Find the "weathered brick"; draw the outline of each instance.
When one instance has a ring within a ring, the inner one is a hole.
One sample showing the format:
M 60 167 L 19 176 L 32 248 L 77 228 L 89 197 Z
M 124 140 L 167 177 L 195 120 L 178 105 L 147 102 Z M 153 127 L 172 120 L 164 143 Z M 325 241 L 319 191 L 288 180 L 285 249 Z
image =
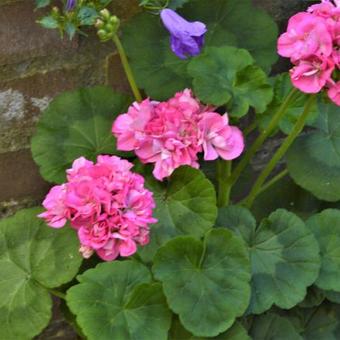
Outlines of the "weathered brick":
M 33 58 L 50 54 L 60 53 L 68 49 L 73 49 L 77 47 L 76 39 L 72 42 L 65 40 L 61 40 L 57 31 L 44 29 L 37 24 L 36 21 L 40 15 L 34 11 L 34 0 L 26 0 L 28 1 L 11 3 L 1 6 L 0 15 L 0 64 L 10 64 L 19 62 Z
M 19 150 L 21 151 L 0 154 L 0 202 L 14 200 L 19 200 L 31 197 L 31 198 L 42 199 L 46 193 L 50 185 L 43 181 L 39 174 L 37 167 L 33 161 L 29 150 Z
M 27 147 L 31 136 L 40 113 L 48 104 L 53 97 L 60 92 L 81 87 L 90 86 L 104 82 L 104 71 L 103 66 L 99 64 L 94 65 L 80 65 L 75 68 L 54 70 L 50 72 L 38 72 L 32 76 L 1 83 L 0 84 L 0 153 L 10 151 L 18 150 Z

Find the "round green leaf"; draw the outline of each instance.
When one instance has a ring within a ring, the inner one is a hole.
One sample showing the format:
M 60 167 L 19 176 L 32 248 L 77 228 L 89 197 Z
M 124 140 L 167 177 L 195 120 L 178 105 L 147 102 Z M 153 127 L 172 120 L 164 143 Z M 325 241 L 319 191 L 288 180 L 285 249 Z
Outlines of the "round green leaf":
M 206 35 L 205 46 L 219 46 L 230 45 L 248 49 L 259 65 L 268 72 L 277 58 L 276 49 L 277 27 L 272 18 L 260 9 L 253 7 L 250 0 L 195 0 L 187 3 L 177 12 L 188 20 L 204 22 L 207 26 L 208 31 Z M 163 100 L 172 96 L 175 92 L 191 86 L 191 79 L 187 73 L 186 68 L 188 60 L 181 60 L 170 50 L 169 33 L 163 26 L 159 17 L 144 13 L 136 15 L 123 29 L 123 44 L 126 50 L 139 86 L 144 89 L 149 96 L 158 100 Z M 178 3 L 183 3 L 183 0 L 172 0 Z M 252 20 L 249 20 L 249 12 L 252 16 Z
M 151 261 L 158 248 L 170 239 L 179 235 L 188 234 L 199 238 L 208 230 L 213 226 L 217 216 L 216 195 L 214 188 L 210 181 L 198 170 L 188 167 L 181 167 L 175 171 L 170 178 L 168 183 L 162 183 L 156 180 L 152 177 L 147 177 L 146 185 L 153 192 L 156 203 L 156 208 L 153 215 L 158 219 L 158 223 L 151 226 L 151 239 L 148 245 L 140 249 L 139 253 L 144 261 Z
M 117 261 L 100 264 L 77 277 L 80 283 L 70 288 L 67 293 L 67 303 L 71 310 L 77 316 L 77 321 L 88 339 L 105 340 L 110 339 L 121 340 L 140 339 L 138 340 L 162 339 L 166 340 L 171 321 L 171 314 L 166 305 L 166 301 L 160 283 L 152 283 L 150 272 L 142 264 L 129 260 L 127 261 Z
M 327 290 L 328 291 L 323 291 L 323 292 L 325 295 L 326 299 L 337 304 L 340 304 L 340 293 L 338 292 Z
M 254 318 L 250 332 L 253 340 L 299 340 L 303 340 L 299 334 L 296 330 L 293 324 L 288 319 L 273 313 L 268 313 Z
M 236 234 L 240 236 L 249 244 L 251 241 L 253 239 L 256 227 L 256 221 L 250 211 L 244 207 L 235 205 L 236 206 L 231 206 L 220 208 L 218 211 L 218 216 L 215 224 L 219 227 L 224 227 L 233 230 Z
M 298 304 L 298 307 L 305 308 L 311 308 L 317 306 L 318 306 L 323 302 L 325 298 L 325 294 L 323 290 L 320 289 L 313 285 L 308 288 L 306 297 L 305 298 L 302 302 Z
M 314 282 L 318 275 L 320 266 L 319 249 L 317 242 L 309 229 L 305 226 L 304 222 L 294 214 L 282 209 L 278 209 L 267 218 L 269 219 L 264 219 L 259 226 L 252 241 L 249 245 L 251 257 L 252 271 L 252 296 L 249 311 L 256 314 L 262 313 L 267 310 L 274 304 L 281 308 L 287 309 L 291 308 L 303 300 L 306 294 L 306 288 Z
M 241 235 L 247 235 L 246 241 L 249 247 L 252 270 L 252 295 L 250 305 L 248 309 L 249 313 L 259 314 L 267 310 L 274 304 L 281 308 L 287 309 L 292 307 L 303 300 L 306 294 L 306 288 L 314 282 L 318 275 L 320 265 L 319 250 L 318 245 L 312 233 L 298 217 L 294 214 L 282 209 L 278 209 L 267 218 L 262 221 L 258 228 L 254 231 L 253 223 L 249 224 L 243 224 L 243 228 L 248 226 L 250 230 L 248 234 L 244 231 Z M 234 229 L 236 227 L 230 227 L 227 223 L 227 227 Z M 252 235 L 250 239 L 248 235 Z
M 129 97 L 117 94 L 107 87 L 95 87 L 93 88 L 81 89 L 71 92 L 66 92 L 56 97 L 44 112 L 38 124 L 36 133 L 32 139 L 31 147 L 34 160 L 39 165 L 41 174 L 45 180 L 57 183 L 61 183 L 65 181 L 65 170 L 70 167 L 75 158 L 82 156 L 95 161 L 96 156 L 100 154 L 119 154 L 115 148 L 115 140 L 111 132 L 112 123 L 117 115 L 125 111 L 129 102 Z
M 261 128 L 266 129 L 269 123 L 273 116 L 281 106 L 286 97 L 293 88 L 290 78 L 289 73 L 283 73 L 270 79 L 274 89 L 274 96 L 272 101 L 267 108 L 265 112 L 258 114 L 257 119 Z M 298 91 L 295 95 L 284 115 L 279 123 L 279 127 L 282 132 L 286 134 L 290 133 L 297 120 L 302 113 L 306 102 L 309 97 L 309 95 L 302 92 Z M 318 115 L 318 109 L 316 101 L 311 109 L 310 113 L 306 122 L 310 126 L 316 119 Z
M 180 321 L 177 318 L 173 320 L 171 328 L 169 334 L 169 340 L 209 340 L 207 339 L 216 340 L 251 340 L 245 329 L 240 323 L 236 321 L 230 329 L 223 333 L 215 337 L 204 338 L 200 337 L 196 337 L 190 333 L 181 325 Z
M 69 228 L 57 230 L 46 226 L 44 222 L 35 216 L 42 210 L 38 209 L 27 209 L 19 212 L 14 216 L 0 221 L 0 335 L 0 339 L 12 340 L 23 339 L 30 339 L 41 332 L 48 323 L 51 316 L 52 302 L 46 287 L 50 288 L 57 287 L 71 280 L 76 274 L 81 263 L 81 258 L 78 252 L 79 244 L 75 232 Z
M 249 302 L 250 290 L 250 270 L 248 253 L 242 240 L 226 229 L 213 229 L 206 236 L 203 242 L 189 236 L 183 236 L 175 238 L 159 249 L 154 259 L 153 271 L 156 278 L 162 281 L 164 291 L 170 308 L 179 315 L 180 320 L 184 327 L 196 336 L 215 336 L 231 327 L 236 317 L 241 316 L 244 312 Z
M 340 210 L 332 209 L 327 209 L 320 213 L 313 216 L 307 220 L 307 225 L 313 232 L 319 244 L 321 256 L 321 267 L 319 276 L 315 283 L 319 288 L 327 290 L 333 290 L 340 293 Z
M 320 115 L 316 129 L 296 139 L 296 140 L 287 153 L 287 164 L 290 175 L 298 185 L 309 191 L 319 199 L 329 201 L 335 201 L 340 200 L 340 122 L 339 118 L 340 112 L 340 108 L 332 104 L 319 104 Z
M 250 106 L 254 107 L 258 112 L 263 112 L 266 108 L 267 104 L 271 102 L 273 95 L 273 91 L 265 73 L 257 66 L 253 65 L 253 59 L 247 50 L 227 46 L 222 47 L 215 47 L 205 48 L 204 52 L 189 63 L 188 68 L 188 72 L 193 78 L 194 91 L 203 102 L 219 106 L 227 104 L 229 114 L 236 116 L 244 116 L 248 111 Z
M 340 337 L 340 306 L 328 303 L 325 303 L 317 307 L 311 308 L 295 308 L 287 313 L 289 318 L 303 339 L 308 340 L 338 340 Z

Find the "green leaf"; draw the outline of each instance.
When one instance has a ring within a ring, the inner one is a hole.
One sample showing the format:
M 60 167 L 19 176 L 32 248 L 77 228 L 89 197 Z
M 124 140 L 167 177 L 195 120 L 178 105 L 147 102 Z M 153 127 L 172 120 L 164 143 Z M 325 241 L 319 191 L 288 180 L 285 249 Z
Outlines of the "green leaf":
M 186 329 L 197 336 L 215 336 L 231 327 L 237 317 L 243 314 L 249 302 L 250 290 L 249 282 L 250 278 L 250 270 L 248 253 L 242 240 L 226 229 L 213 229 L 206 236 L 203 242 L 189 236 L 181 236 L 171 240 L 159 249 L 154 259 L 153 271 L 156 278 L 163 282 L 163 287 L 169 306 L 179 317 L 181 322 Z
M 51 16 L 46 16 L 42 18 L 37 22 L 43 27 L 49 29 L 55 29 L 59 27 L 58 21 L 54 18 Z
M 42 211 L 38 209 L 27 209 L 18 212 L 15 216 L 0 221 L 0 339 L 13 340 L 30 339 L 41 332 L 47 325 L 51 317 L 52 301 L 47 288 L 57 287 L 69 281 L 76 275 L 81 263 L 81 258 L 78 252 L 79 244 L 76 234 L 72 229 L 68 228 L 57 230 L 46 226 L 44 222 L 35 216 Z
M 273 313 L 268 313 L 254 318 L 250 332 L 250 334 L 253 340 L 268 340 L 272 339 L 279 340 L 302 340 L 302 339 L 294 327 L 294 326 L 288 319 Z
M 323 293 L 325 294 L 326 299 L 337 304 L 340 304 L 340 293 L 338 292 L 327 290 L 326 292 L 324 289 Z
M 255 201 L 253 206 L 252 211 L 257 220 L 261 220 L 273 211 L 279 208 L 284 208 L 296 214 L 303 219 L 307 218 L 314 213 L 320 210 L 321 202 L 308 192 L 300 187 L 288 176 L 277 182 L 258 196 Z
M 326 290 L 332 290 L 340 293 L 340 210 L 332 209 L 327 209 L 320 213 L 313 216 L 307 220 L 307 225 L 312 231 L 319 244 L 321 256 L 321 267 L 319 276 L 315 283 L 320 288 Z
M 340 338 L 340 306 L 333 304 L 323 304 L 319 306 L 314 308 L 295 308 L 287 313 L 291 321 L 294 325 L 297 330 L 301 335 L 303 339 L 308 340 L 336 340 Z
M 340 200 L 340 186 L 338 185 L 340 181 L 340 123 L 339 118 L 340 112 L 340 108 L 332 104 L 320 104 L 319 108 L 320 114 L 317 128 L 297 138 L 287 153 L 287 162 L 289 173 L 296 183 L 305 189 L 309 191 L 319 199 L 329 201 L 335 201 Z
M 274 97 L 272 101 L 264 113 L 258 112 L 257 118 L 259 125 L 262 129 L 266 129 L 270 121 L 275 113 L 279 108 L 283 102 L 285 98 L 293 88 L 290 78 L 289 73 L 283 73 L 271 79 L 274 89 Z M 298 118 L 302 113 L 306 102 L 309 97 L 309 95 L 302 92 L 297 92 L 294 97 L 294 98 L 286 112 L 282 118 L 279 123 L 279 128 L 283 133 L 288 134 L 290 133 L 292 129 Z M 318 109 L 316 101 L 306 121 L 307 125 L 311 125 L 316 119 L 318 115 Z
M 170 239 L 179 235 L 184 235 L 188 234 L 198 238 L 204 235 L 206 231 L 212 227 L 216 219 L 217 214 L 216 199 L 216 194 L 213 186 L 210 181 L 206 179 L 201 171 L 188 167 L 181 167 L 174 172 L 168 183 L 162 183 L 156 180 L 152 177 L 147 177 L 146 186 L 153 192 L 156 203 L 156 208 L 153 215 L 159 220 L 157 224 L 152 225 L 151 230 L 151 239 L 148 245 L 140 249 L 139 253 L 144 261 L 148 262 L 151 261 L 158 248 Z
M 318 275 L 320 264 L 318 245 L 312 233 L 296 215 L 283 209 L 279 209 L 272 213 L 268 218 L 263 220 L 257 230 L 248 210 L 238 207 L 229 209 L 223 209 L 218 221 L 219 225 L 235 230 L 239 229 L 249 247 L 252 270 L 252 295 L 248 313 L 259 314 L 267 310 L 274 304 L 283 309 L 291 308 L 303 300 L 306 294 L 306 288 L 314 282 Z M 229 223 L 237 220 L 242 222 Z
M 195 93 L 203 102 L 219 106 L 227 104 L 229 114 L 239 117 L 245 115 L 248 111 L 250 106 L 254 107 L 257 111 L 262 112 L 266 109 L 266 105 L 272 100 L 273 93 L 272 88 L 269 84 L 265 73 L 258 67 L 253 64 L 253 59 L 247 50 L 227 46 L 222 47 L 214 47 L 206 48 L 202 54 L 191 61 L 188 66 L 188 72 L 193 78 L 193 84 Z
M 200 21 L 206 24 L 208 30 L 205 41 L 205 46 L 219 46 L 230 45 L 242 48 L 248 49 L 259 65 L 268 72 L 277 58 L 276 52 L 277 28 L 273 20 L 261 10 L 253 7 L 250 0 L 198 0 L 188 2 L 177 12 L 189 21 Z M 186 68 L 189 59 L 181 60 L 170 50 L 169 33 L 163 26 L 158 16 L 143 13 L 136 16 L 123 28 L 123 44 L 126 50 L 139 86 L 145 90 L 148 96 L 158 100 L 164 100 L 174 95 L 175 91 L 180 91 L 187 87 L 191 87 L 191 78 L 187 73 Z M 252 20 L 249 20 L 249 12 L 252 16 Z
M 305 308 L 311 308 L 317 306 L 318 306 L 324 301 L 325 297 L 324 291 L 323 291 L 315 286 L 313 285 L 308 288 L 306 297 L 305 298 L 302 302 L 298 304 L 298 307 Z
M 94 24 L 98 16 L 97 10 L 91 7 L 84 6 L 82 7 L 81 7 L 78 13 L 78 19 L 81 25 L 87 25 L 89 26 Z
M 181 325 L 180 321 L 177 318 L 173 320 L 171 328 L 169 334 L 169 340 L 203 340 L 207 339 L 216 340 L 251 340 L 245 329 L 240 323 L 236 321 L 230 329 L 223 333 L 215 337 L 204 338 L 200 337 L 196 337 L 190 333 Z
M 171 314 L 167 307 L 161 284 L 152 282 L 151 275 L 147 268 L 141 264 L 128 259 L 127 261 L 118 261 L 99 264 L 96 268 L 87 271 L 78 277 L 80 283 L 67 290 L 67 303 L 73 313 L 76 314 L 78 323 L 89 340 L 95 339 L 102 340 L 112 339 L 119 340 L 137 339 L 139 340 L 162 339 L 166 340 L 171 321 Z
M 236 206 L 231 206 L 220 208 L 218 212 L 218 216 L 216 222 L 216 226 L 228 228 L 234 231 L 238 235 L 242 237 L 249 245 L 254 236 L 255 231 L 256 227 L 256 221 L 250 211 L 244 207 L 235 205 Z
M 125 111 L 129 103 L 129 97 L 117 94 L 107 87 L 95 87 L 93 88 L 81 89 L 71 92 L 66 92 L 56 97 L 44 112 L 37 126 L 37 131 L 32 139 L 31 146 L 33 158 L 40 168 L 40 172 L 44 179 L 51 182 L 60 183 L 65 182 L 65 170 L 69 168 L 74 160 L 79 157 L 82 156 L 95 161 L 97 155 L 104 154 L 122 154 L 116 151 L 116 143 L 111 131 L 111 127 L 114 120 L 117 115 Z
M 168 8 L 175 9 L 182 7 L 184 4 L 189 2 L 191 0 L 170 0 L 168 7 Z
M 52 0 L 35 0 L 36 7 L 38 8 L 42 8 L 47 6 L 50 5 L 51 1 Z
M 72 40 L 76 32 L 77 28 L 73 23 L 69 22 L 68 21 L 65 25 L 65 31 L 68 35 L 70 40 Z

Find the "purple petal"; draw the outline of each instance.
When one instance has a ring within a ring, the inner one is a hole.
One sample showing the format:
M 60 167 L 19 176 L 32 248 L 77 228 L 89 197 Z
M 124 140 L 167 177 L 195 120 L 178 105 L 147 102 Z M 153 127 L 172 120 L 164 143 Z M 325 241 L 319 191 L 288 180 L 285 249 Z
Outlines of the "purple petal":
M 66 10 L 66 11 L 70 11 L 73 10 L 76 5 L 76 0 L 67 0 L 66 7 L 65 6 Z
M 203 47 L 204 41 L 204 36 L 207 30 L 205 24 L 198 22 L 188 22 L 174 11 L 169 9 L 163 9 L 160 14 L 163 24 L 170 33 L 171 37 L 170 38 L 171 49 L 178 57 L 183 59 L 189 56 L 194 56 L 200 53 L 201 48 Z

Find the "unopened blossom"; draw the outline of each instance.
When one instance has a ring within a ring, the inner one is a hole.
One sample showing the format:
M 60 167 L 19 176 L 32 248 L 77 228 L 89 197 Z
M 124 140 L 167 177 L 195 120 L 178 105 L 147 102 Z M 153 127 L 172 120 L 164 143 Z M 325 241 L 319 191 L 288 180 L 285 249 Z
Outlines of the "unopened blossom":
M 86 259 L 96 252 L 103 260 L 110 261 L 120 256 L 129 256 L 136 252 L 138 245 L 146 245 L 149 241 L 149 225 L 157 221 L 152 215 L 155 205 L 151 191 L 145 190 L 143 177 L 130 171 L 133 165 L 129 162 L 114 156 L 98 156 L 96 164 L 82 157 L 74 161 L 72 168 L 67 171 L 67 183 L 52 188 L 43 203 L 46 211 L 38 216 L 44 218 L 49 226 L 57 228 L 63 227 L 68 220 L 72 227 L 77 230 L 80 245 L 80 251 Z
M 182 92 L 178 92 L 174 97 L 164 102 L 155 102 L 147 99 L 140 103 L 135 103 L 129 108 L 127 113 L 119 115 L 113 124 L 112 131 L 117 139 L 117 148 L 126 151 L 134 151 L 142 163 L 154 163 L 153 175 L 160 180 L 170 176 L 175 169 L 183 165 L 187 165 L 195 168 L 199 167 L 198 154 L 204 151 L 204 160 L 210 160 L 215 159 L 219 156 L 228 160 L 236 158 L 240 155 L 244 148 L 243 137 L 240 130 L 229 125 L 227 115 L 222 116 L 201 104 L 192 94 L 191 90 L 187 89 Z
M 170 9 L 163 9 L 160 14 L 162 22 L 170 34 L 170 43 L 172 51 L 181 59 L 185 59 L 189 56 L 195 56 L 199 54 L 203 46 L 204 42 L 204 37 L 207 30 L 206 26 L 204 23 L 197 21 L 193 22 L 189 22 L 179 15 L 174 11 Z

